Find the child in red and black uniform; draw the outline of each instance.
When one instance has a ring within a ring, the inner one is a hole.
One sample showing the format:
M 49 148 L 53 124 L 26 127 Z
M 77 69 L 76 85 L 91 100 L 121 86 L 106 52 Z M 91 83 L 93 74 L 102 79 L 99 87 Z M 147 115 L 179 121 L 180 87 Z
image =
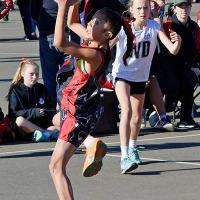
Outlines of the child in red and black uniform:
M 63 97 L 61 101 L 61 110 L 65 113 L 60 132 L 50 163 L 50 170 L 58 195 L 60 199 L 73 199 L 73 190 L 69 178 L 67 177 L 65 169 L 68 162 L 80 144 L 84 141 L 88 134 L 92 132 L 99 117 L 101 112 L 100 93 L 99 95 L 100 86 L 98 82 L 99 77 L 102 73 L 109 61 L 110 56 L 109 41 L 117 35 L 121 28 L 121 17 L 113 11 L 109 9 L 102 9 L 96 12 L 92 20 L 88 23 L 87 28 L 84 27 L 79 23 L 78 16 L 79 1 L 62 0 L 58 0 L 58 12 L 55 29 L 54 46 L 78 59 L 76 63 L 77 67 L 74 75 L 68 85 L 63 90 Z M 65 16 L 67 11 L 68 13 L 68 27 L 78 35 L 87 41 L 87 46 L 80 46 L 74 43 L 66 41 L 64 32 L 65 26 Z M 91 168 L 89 164 L 88 171 L 92 170 L 95 171 L 97 161 L 102 159 L 106 152 L 106 145 L 102 143 L 98 148 L 100 149 L 101 153 Z M 94 155 L 89 158 L 89 160 L 93 160 Z

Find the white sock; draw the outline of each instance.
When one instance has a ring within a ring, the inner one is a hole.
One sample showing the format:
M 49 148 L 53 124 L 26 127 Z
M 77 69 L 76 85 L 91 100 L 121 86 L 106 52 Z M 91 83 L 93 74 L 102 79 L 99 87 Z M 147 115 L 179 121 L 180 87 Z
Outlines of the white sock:
M 90 148 L 88 147 L 92 146 L 93 143 L 95 139 L 93 136 L 89 135 L 88 135 L 86 139 L 84 140 L 83 144 L 86 148 Z
M 121 148 L 121 160 L 123 160 L 123 159 L 128 157 L 128 146 L 120 146 Z
M 129 147 L 132 148 L 137 148 L 137 140 L 130 139 L 129 142 Z

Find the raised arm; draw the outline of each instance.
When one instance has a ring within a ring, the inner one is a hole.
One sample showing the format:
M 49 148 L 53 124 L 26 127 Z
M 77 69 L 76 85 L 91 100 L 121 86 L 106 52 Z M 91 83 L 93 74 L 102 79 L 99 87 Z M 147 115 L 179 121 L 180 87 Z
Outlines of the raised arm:
M 77 4 L 70 6 L 68 11 L 67 24 L 68 27 L 81 38 L 84 40 L 89 40 L 89 34 L 87 32 L 86 28 L 80 23 L 79 14 L 79 5 L 77 2 Z
M 71 3 L 75 3 L 78 1 L 68 0 L 58 0 L 58 11 L 55 28 L 54 41 L 54 46 L 58 48 L 62 51 L 74 57 L 82 59 L 89 63 L 88 72 L 95 70 L 101 64 L 102 60 L 102 53 L 99 51 L 95 49 L 89 48 L 84 48 L 77 44 L 72 42 L 67 41 L 65 35 L 65 17 Z M 70 14 L 76 15 L 76 13 L 68 13 L 68 15 L 72 15 Z M 75 17 L 70 17 L 73 18 L 77 18 Z
M 180 48 L 181 44 L 181 38 L 176 32 L 172 31 L 170 33 L 170 38 L 168 38 L 164 31 L 162 29 L 160 30 L 158 35 L 161 41 L 169 51 L 171 54 L 176 55 L 178 52 Z

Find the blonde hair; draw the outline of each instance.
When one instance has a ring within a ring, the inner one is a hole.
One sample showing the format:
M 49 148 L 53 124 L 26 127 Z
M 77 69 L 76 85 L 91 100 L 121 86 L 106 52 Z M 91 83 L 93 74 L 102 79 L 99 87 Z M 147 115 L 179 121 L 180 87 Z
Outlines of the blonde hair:
M 132 16 L 133 14 L 131 12 L 131 8 L 133 5 L 135 0 L 129 0 L 128 3 L 128 5 L 127 6 L 129 15 Z M 149 4 L 150 2 L 152 0 L 149 0 Z
M 23 82 L 23 78 L 22 73 L 25 69 L 27 66 L 28 65 L 36 66 L 38 69 L 39 67 L 33 60 L 29 59 L 25 59 L 23 58 L 21 62 L 20 62 L 16 71 L 12 80 L 8 93 L 7 97 L 8 97 L 13 87 L 22 82 Z

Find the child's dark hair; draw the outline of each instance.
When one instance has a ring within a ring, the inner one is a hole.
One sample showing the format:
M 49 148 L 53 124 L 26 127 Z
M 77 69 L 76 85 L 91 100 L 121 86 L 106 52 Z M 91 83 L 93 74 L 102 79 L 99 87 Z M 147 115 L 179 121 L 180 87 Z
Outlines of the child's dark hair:
M 107 8 L 104 8 L 99 10 L 95 13 L 94 17 L 97 17 L 102 19 L 107 23 L 109 24 L 109 31 L 111 31 L 113 35 L 112 36 L 112 37 L 108 39 L 111 40 L 115 38 L 120 31 L 122 26 L 123 26 L 125 32 L 127 36 L 127 50 L 124 55 L 123 60 L 124 64 L 127 65 L 126 59 L 130 56 L 134 45 L 135 37 L 135 36 L 132 31 L 130 25 L 127 20 L 125 20 L 115 11 L 111 9 Z

